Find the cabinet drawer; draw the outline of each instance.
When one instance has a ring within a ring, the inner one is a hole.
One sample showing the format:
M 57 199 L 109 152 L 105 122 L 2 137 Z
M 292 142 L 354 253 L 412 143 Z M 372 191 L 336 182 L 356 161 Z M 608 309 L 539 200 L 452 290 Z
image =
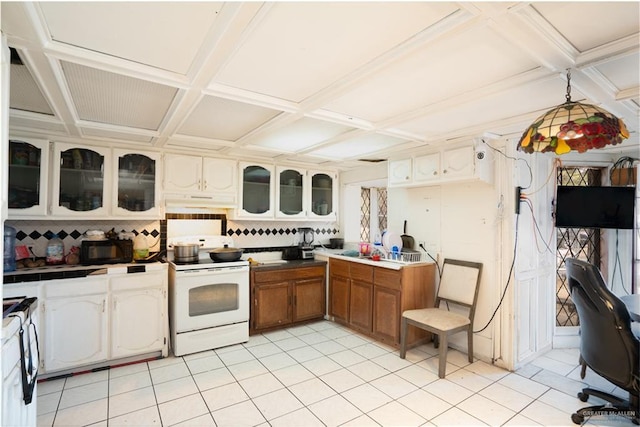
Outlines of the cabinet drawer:
M 325 272 L 324 267 L 302 267 L 298 268 L 290 268 L 277 270 L 261 271 L 256 271 L 254 274 L 255 283 L 275 282 L 284 281 L 306 279 L 314 277 L 323 277 Z
M 374 275 L 373 273 L 374 267 L 362 264 L 356 263 L 352 263 L 350 273 L 350 277 L 354 280 L 358 280 L 371 283 L 373 280 Z
M 402 274 L 400 271 L 392 270 L 384 268 L 376 268 L 374 273 L 374 277 L 373 281 L 375 285 L 382 286 L 393 289 L 401 290 L 402 286 Z
M 349 271 L 349 267 L 351 263 L 343 260 L 330 259 L 329 261 L 330 275 L 337 275 L 348 278 L 350 276 Z

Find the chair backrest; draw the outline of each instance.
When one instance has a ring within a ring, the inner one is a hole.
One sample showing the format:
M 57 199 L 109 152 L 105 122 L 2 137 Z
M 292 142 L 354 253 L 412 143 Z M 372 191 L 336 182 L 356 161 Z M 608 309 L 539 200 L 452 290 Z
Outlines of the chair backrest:
M 577 259 L 569 258 L 565 261 L 568 282 L 572 300 L 576 307 L 580 323 L 580 351 L 582 357 L 590 368 L 616 385 L 625 389 L 636 388 L 638 379 L 640 342 L 634 335 L 631 328 L 631 322 L 629 313 L 624 303 L 608 289 L 599 269 L 592 264 Z
M 461 305 L 470 309 L 469 318 L 473 321 L 477 299 L 482 269 L 482 263 L 473 262 L 451 259 L 445 259 L 443 264 L 442 273 L 435 302 L 435 306 L 440 308 L 440 302 L 445 301 Z

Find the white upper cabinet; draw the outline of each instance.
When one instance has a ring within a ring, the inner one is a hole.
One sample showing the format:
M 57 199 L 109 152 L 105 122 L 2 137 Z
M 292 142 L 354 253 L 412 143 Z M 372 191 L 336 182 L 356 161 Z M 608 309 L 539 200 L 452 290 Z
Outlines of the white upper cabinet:
M 167 203 L 189 201 L 223 207 L 235 207 L 237 203 L 237 161 L 229 159 L 220 159 L 186 155 L 166 154 L 164 165 L 164 197 Z
M 307 217 L 311 219 L 336 220 L 337 216 L 338 196 L 338 178 L 336 173 L 324 171 L 310 171 L 306 174 L 310 177 L 310 196 L 308 199 L 310 203 Z
M 293 167 L 283 166 L 277 166 L 276 171 L 277 182 L 276 189 L 275 198 L 277 206 L 276 217 L 289 219 L 298 218 L 304 218 L 307 214 L 306 210 L 308 203 L 308 194 L 307 190 L 308 184 L 308 179 L 306 170 Z
M 8 187 L 8 217 L 12 219 L 23 219 L 32 216 L 45 216 L 47 209 L 47 200 L 49 153 L 49 142 L 44 140 L 17 138 L 10 138 L 9 144 Z
M 56 216 L 89 218 L 94 217 L 108 217 L 111 192 L 111 186 L 106 184 L 112 179 L 111 154 L 111 148 L 95 147 L 85 147 L 64 143 L 55 143 L 53 151 L 52 188 L 51 213 Z
M 112 202 L 114 216 L 160 218 L 160 189 L 158 172 L 160 163 L 160 153 L 130 151 L 126 150 L 114 150 L 113 174 L 115 178 L 113 192 L 114 199 Z
M 132 218 L 156 219 L 161 217 L 160 202 L 159 168 L 161 160 L 160 153 L 118 149 L 112 149 L 108 147 L 82 146 L 66 143 L 54 143 L 52 152 L 51 191 L 50 211 L 53 216 L 64 218 L 97 218 L 106 219 L 123 217 Z
M 412 159 L 402 159 L 400 160 L 393 160 L 389 162 L 388 177 L 389 186 L 406 184 L 411 182 L 412 178 Z
M 440 162 L 440 151 L 435 153 L 429 154 L 423 156 L 415 157 L 413 160 L 413 182 L 428 182 L 438 180 L 441 178 Z
M 407 159 L 394 160 L 389 162 L 388 177 L 388 183 L 390 187 L 439 185 L 448 183 L 466 181 L 482 181 L 488 183 L 493 183 L 494 168 L 492 151 L 485 146 L 478 144 L 467 144 L 467 145 L 444 149 Z
M 337 218 L 338 195 L 337 186 L 338 181 L 336 172 L 309 170 L 293 166 L 269 165 L 241 162 L 239 169 L 240 184 L 239 198 L 240 202 L 234 218 L 305 220 L 333 220 Z
M 239 204 L 237 212 L 237 218 L 274 218 L 275 180 L 274 166 L 268 165 L 244 162 L 240 162 L 239 167 L 239 179 L 240 183 L 239 198 Z
M 450 179 L 472 177 L 475 169 L 474 148 L 473 146 L 467 146 L 455 149 L 447 150 L 442 151 L 442 179 Z

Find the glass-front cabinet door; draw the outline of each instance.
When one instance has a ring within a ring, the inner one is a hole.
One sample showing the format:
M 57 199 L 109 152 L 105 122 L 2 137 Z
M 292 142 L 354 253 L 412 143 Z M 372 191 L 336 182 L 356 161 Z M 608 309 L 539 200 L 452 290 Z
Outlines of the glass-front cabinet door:
M 311 194 L 310 199 L 311 209 L 309 216 L 313 218 L 335 219 L 337 207 L 337 177 L 334 173 L 326 172 L 318 172 L 310 171 L 309 174 L 311 178 Z
M 47 174 L 49 146 L 48 141 L 32 139 L 10 139 L 9 144 L 8 187 L 8 218 L 25 218 L 31 216 L 46 216 L 47 190 Z
M 54 144 L 54 161 L 52 213 L 57 215 L 86 216 L 108 216 L 109 190 L 107 185 L 111 162 L 110 149 L 98 147 L 80 147 L 69 144 L 58 143 Z
M 306 171 L 290 167 L 278 166 L 276 169 L 277 178 L 276 197 L 277 209 L 276 216 L 280 218 L 294 218 L 306 216 L 305 207 L 306 209 Z
M 239 171 L 240 183 L 240 208 L 238 212 L 238 216 L 243 217 L 274 217 L 274 184 L 273 186 L 274 179 L 273 166 L 263 165 L 241 162 Z
M 159 203 L 159 180 L 156 173 L 160 162 L 160 154 L 149 152 L 142 153 L 123 150 L 114 150 L 115 185 L 113 206 L 115 215 L 156 218 L 160 216 Z

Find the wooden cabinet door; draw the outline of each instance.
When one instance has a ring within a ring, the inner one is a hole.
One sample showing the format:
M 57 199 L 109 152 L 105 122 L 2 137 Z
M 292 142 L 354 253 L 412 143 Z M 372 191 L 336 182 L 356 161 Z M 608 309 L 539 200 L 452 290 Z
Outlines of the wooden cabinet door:
M 372 332 L 372 315 L 373 285 L 362 281 L 352 280 L 350 291 L 350 302 L 349 323 L 358 329 L 368 332 Z
M 349 320 L 350 282 L 349 279 L 339 276 L 332 275 L 330 278 L 330 315 L 334 316 L 337 320 L 347 323 Z
M 320 277 L 306 280 L 300 280 L 293 283 L 293 293 L 294 297 L 293 312 L 293 321 L 301 321 L 316 318 L 324 318 L 326 302 L 324 277 Z
M 288 324 L 292 321 L 290 298 L 290 285 L 288 281 L 257 285 L 254 288 L 254 329 L 261 329 Z
M 394 344 L 399 344 L 400 340 L 401 299 L 401 295 L 400 291 L 379 286 L 375 286 L 373 290 L 373 335 L 382 340 Z

